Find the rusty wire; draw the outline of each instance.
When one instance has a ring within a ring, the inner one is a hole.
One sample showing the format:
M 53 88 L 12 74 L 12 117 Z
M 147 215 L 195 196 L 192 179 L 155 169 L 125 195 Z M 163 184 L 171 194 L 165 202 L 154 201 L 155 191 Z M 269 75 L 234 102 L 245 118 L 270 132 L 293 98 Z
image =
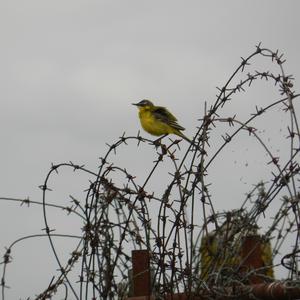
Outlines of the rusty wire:
M 263 231 L 263 239 L 272 241 L 272 260 L 279 258 L 280 262 L 266 268 L 282 266 L 288 270 L 287 280 L 296 283 L 299 279 L 299 234 L 300 222 L 299 199 L 299 143 L 300 133 L 294 103 L 300 96 L 293 91 L 293 77 L 285 74 L 283 66 L 285 61 L 279 52 L 264 48 L 259 44 L 251 55 L 242 59 L 241 63 L 229 78 L 225 85 L 219 88 L 216 100 L 210 107 L 206 107 L 193 138 L 194 145 L 190 145 L 184 154 L 179 156 L 181 140 L 164 140 L 154 142 L 141 136 L 122 136 L 114 143 L 110 145 L 106 154 L 100 160 L 99 170 L 94 172 L 72 162 L 52 165 L 41 188 L 43 196 L 42 202 L 35 202 L 28 199 L 1 199 L 29 205 L 39 204 L 43 206 L 45 229 L 43 236 L 47 236 L 59 270 L 52 278 L 48 286 L 44 287 L 35 299 L 52 299 L 59 291 L 63 291 L 64 299 L 122 299 L 130 294 L 131 249 L 148 249 L 151 253 L 152 283 L 152 291 L 158 299 L 167 293 L 192 292 L 207 295 L 207 299 L 224 296 L 229 297 L 228 288 L 233 286 L 238 287 L 247 283 L 256 270 L 248 270 L 241 274 L 239 271 L 243 262 L 236 264 L 231 263 L 239 253 L 239 245 L 245 236 Z M 255 182 L 252 190 L 248 192 L 241 206 L 232 211 L 218 212 L 212 200 L 213 191 L 207 178 L 211 167 L 218 157 L 230 143 L 245 133 L 260 145 L 267 157 L 266 167 L 272 167 L 268 180 Z M 54 204 L 57 209 L 62 209 L 79 218 L 82 223 L 81 235 L 76 234 L 64 235 L 65 238 L 79 239 L 67 262 L 59 257 L 54 239 L 60 234 L 55 231 L 55 225 L 48 220 L 48 209 L 52 204 L 48 203 L 49 181 L 54 173 L 58 173 L 64 168 L 70 168 L 77 172 L 85 173 L 92 177 L 84 199 L 71 198 L 71 205 L 66 207 Z M 247 120 L 238 120 L 235 114 L 225 116 L 221 111 L 233 98 L 251 88 L 258 81 L 272 81 L 278 92 L 279 97 L 265 107 L 257 107 Z M 264 115 L 273 113 L 275 107 L 288 116 L 289 124 L 286 124 L 285 133 L 290 145 L 288 158 L 281 160 L 267 144 L 253 123 Z M 136 151 L 143 151 L 147 146 L 154 150 L 157 158 L 143 183 L 137 182 L 135 175 L 125 169 L 114 164 L 113 154 L 123 146 L 138 144 Z M 161 176 L 158 169 L 168 161 L 173 165 L 169 178 L 161 194 L 147 189 L 152 178 Z M 214 259 L 201 263 L 201 240 L 212 235 L 219 238 L 219 251 L 212 253 Z M 277 67 L 278 74 L 267 70 L 246 73 L 247 68 L 254 63 L 257 57 L 262 57 Z M 17 240 L 9 246 L 3 257 L 2 299 L 5 300 L 6 278 L 9 264 L 12 260 L 12 247 L 23 240 Z M 222 137 L 223 141 L 213 152 L 210 146 L 211 136 L 216 129 L 221 127 L 227 131 Z M 268 229 L 262 229 L 257 225 L 266 213 L 274 219 Z M 282 246 L 288 238 L 293 241 L 290 253 L 281 253 Z M 274 213 L 270 212 L 270 206 L 275 202 L 282 204 Z M 112 174 L 118 173 L 122 180 L 114 181 Z M 74 281 L 71 274 L 75 272 L 78 280 Z M 34 238 L 42 235 L 34 235 L 26 238 Z M 243 293 L 250 292 L 242 288 Z M 234 295 L 232 299 L 243 295 Z

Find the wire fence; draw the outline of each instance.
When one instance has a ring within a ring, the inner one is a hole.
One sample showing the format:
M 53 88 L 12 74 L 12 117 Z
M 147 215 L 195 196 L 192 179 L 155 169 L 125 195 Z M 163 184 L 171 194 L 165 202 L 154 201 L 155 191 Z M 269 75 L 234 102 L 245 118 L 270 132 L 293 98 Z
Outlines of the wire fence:
M 259 44 L 248 58 L 241 58 L 241 63 L 218 92 L 215 102 L 211 105 L 205 104 L 204 112 L 193 138 L 193 143 L 183 153 L 180 140 L 166 139 L 154 141 L 140 135 L 134 136 L 124 135 L 108 147 L 108 151 L 100 160 L 99 170 L 93 171 L 72 162 L 52 165 L 42 185 L 42 200 L 0 198 L 4 201 L 16 201 L 26 205 L 42 205 L 45 228 L 43 233 L 24 237 L 13 242 L 4 253 L 2 264 L 2 299 L 6 299 L 7 279 L 14 246 L 26 239 L 46 236 L 58 266 L 58 272 L 51 275 L 51 281 L 32 299 L 54 299 L 58 297 L 66 299 L 124 299 L 131 294 L 131 250 L 136 249 L 147 249 L 150 253 L 152 285 L 150 290 L 157 300 L 166 295 L 183 292 L 201 294 L 205 293 L 208 299 L 216 299 L 216 295 L 233 299 L 238 297 L 229 295 L 228 287 L 245 285 L 249 283 L 253 274 L 259 272 L 266 282 L 274 280 L 273 271 L 279 268 L 286 268 L 286 280 L 295 283 L 299 281 L 299 233 L 300 223 L 299 198 L 299 144 L 300 132 L 294 102 L 300 97 L 293 89 L 293 76 L 285 74 L 283 54 L 264 48 Z M 269 177 L 261 182 L 258 178 L 240 206 L 233 210 L 219 212 L 213 200 L 214 190 L 212 185 L 214 179 L 210 172 L 213 165 L 218 169 L 219 158 L 228 147 L 242 136 L 252 140 L 261 148 Z M 53 176 L 65 168 L 86 174 L 92 179 L 83 199 L 71 196 L 69 206 L 51 204 L 48 200 L 49 192 L 55 188 L 49 183 Z M 249 90 L 258 82 L 273 82 L 278 97 L 263 107 L 258 107 L 244 120 L 239 119 L 234 111 L 229 116 L 225 109 L 232 99 Z M 114 159 L 123 148 L 133 144 L 137 145 L 136 152 L 143 151 L 148 147 L 157 156 L 142 185 L 127 169 L 114 164 Z M 241 244 L 245 237 L 258 234 L 266 244 L 271 241 L 268 256 L 259 270 L 242 269 L 245 258 L 237 260 L 241 253 Z M 275 111 L 282 113 L 287 121 L 284 130 L 276 133 L 288 142 L 282 157 L 269 145 L 263 133 L 263 125 L 258 129 L 256 125 L 267 116 L 271 118 Z M 66 211 L 81 222 L 81 233 L 60 234 L 49 218 L 49 208 Z M 67 259 L 61 257 L 55 241 L 59 237 L 76 240 L 76 245 Z M 266 60 L 276 71 L 247 71 L 259 59 Z M 153 179 L 163 182 L 163 192 L 152 191 L 149 187 Z M 216 147 L 212 147 L 211 142 L 215 132 L 223 141 Z M 167 165 L 172 166 L 166 177 L 159 171 Z M 267 218 L 270 223 L 265 229 L 260 224 Z M 289 251 L 284 246 L 287 242 L 290 246 Z

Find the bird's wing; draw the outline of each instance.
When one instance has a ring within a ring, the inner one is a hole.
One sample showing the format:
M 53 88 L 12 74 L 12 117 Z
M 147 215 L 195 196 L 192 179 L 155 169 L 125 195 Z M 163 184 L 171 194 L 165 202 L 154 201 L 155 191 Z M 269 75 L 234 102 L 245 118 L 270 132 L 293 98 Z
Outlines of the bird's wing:
M 176 117 L 172 114 L 164 107 L 163 107 L 158 106 L 154 108 L 153 113 L 154 117 L 163 122 L 169 125 L 173 128 L 179 130 L 185 130 L 185 128 L 178 124 L 177 121 Z

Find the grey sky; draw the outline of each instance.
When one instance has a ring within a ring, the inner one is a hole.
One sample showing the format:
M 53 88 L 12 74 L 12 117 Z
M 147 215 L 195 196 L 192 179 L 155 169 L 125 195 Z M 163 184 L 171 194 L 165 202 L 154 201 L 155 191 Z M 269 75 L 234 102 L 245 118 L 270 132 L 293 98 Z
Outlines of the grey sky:
M 100 1 L 54 0 L 50 1 L 30 0 L 25 1 L 1 0 L 0 5 L 0 107 L 0 138 L 1 144 L 0 167 L 0 196 L 24 198 L 28 196 L 33 200 L 41 200 L 41 192 L 37 187 L 42 184 L 51 162 L 57 163 L 71 160 L 96 171 L 99 157 L 107 151 L 106 143 L 114 142 L 125 130 L 128 135 L 135 135 L 140 128 L 135 107 L 129 105 L 143 98 L 155 99 L 158 104 L 167 106 L 178 118 L 190 137 L 193 133 L 198 120 L 202 115 L 205 100 L 212 104 L 215 99 L 216 86 L 221 86 L 240 62 L 240 56 L 245 57 L 254 51 L 254 46 L 261 41 L 264 47 L 283 52 L 287 61 L 284 68 L 296 78 L 296 92 L 300 78 L 299 1 L 263 1 L 259 0 L 245 1 Z M 41 208 L 31 209 L 19 208 L 17 204 L 0 202 L 0 250 L 20 236 L 39 232 L 43 226 Z M 35 257 L 29 243 L 23 246 L 25 251 L 14 254 L 16 268 L 10 275 L 8 284 L 13 287 L 9 293 L 13 299 L 25 292 L 34 294 L 42 290 L 48 277 L 40 284 L 22 287 L 22 277 L 17 271 L 22 261 Z M 244 96 L 242 105 L 236 101 L 233 109 L 245 110 L 246 103 L 262 105 L 279 96 L 272 89 L 270 93 L 263 88 L 263 93 L 259 92 L 255 103 L 251 97 Z M 137 176 L 142 172 L 141 164 L 135 162 L 136 154 L 126 150 L 115 160 L 130 165 Z M 78 179 L 74 181 L 79 190 L 87 186 L 88 182 Z M 71 192 L 57 179 L 56 184 L 61 186 L 67 196 Z M 241 199 L 233 199 L 230 205 L 232 209 Z M 234 196 L 245 194 L 242 187 Z M 226 204 L 215 205 L 219 209 L 226 209 Z M 254 172 L 247 180 L 255 178 Z M 66 185 L 72 186 L 72 182 L 67 181 Z M 66 228 L 73 230 L 69 223 Z M 216 190 L 216 195 L 222 194 Z M 47 249 L 46 243 L 42 249 Z

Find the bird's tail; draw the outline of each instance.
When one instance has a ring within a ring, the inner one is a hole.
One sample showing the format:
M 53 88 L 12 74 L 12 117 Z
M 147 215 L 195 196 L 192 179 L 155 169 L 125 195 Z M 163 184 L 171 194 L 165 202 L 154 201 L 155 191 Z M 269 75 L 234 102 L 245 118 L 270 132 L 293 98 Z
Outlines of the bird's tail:
M 180 131 L 177 133 L 178 136 L 184 139 L 191 144 L 193 144 L 193 142 L 185 135 Z
M 199 145 L 196 144 L 185 135 L 180 131 L 177 133 L 178 136 L 182 138 L 188 142 L 192 145 L 195 146 L 199 151 L 200 149 Z

